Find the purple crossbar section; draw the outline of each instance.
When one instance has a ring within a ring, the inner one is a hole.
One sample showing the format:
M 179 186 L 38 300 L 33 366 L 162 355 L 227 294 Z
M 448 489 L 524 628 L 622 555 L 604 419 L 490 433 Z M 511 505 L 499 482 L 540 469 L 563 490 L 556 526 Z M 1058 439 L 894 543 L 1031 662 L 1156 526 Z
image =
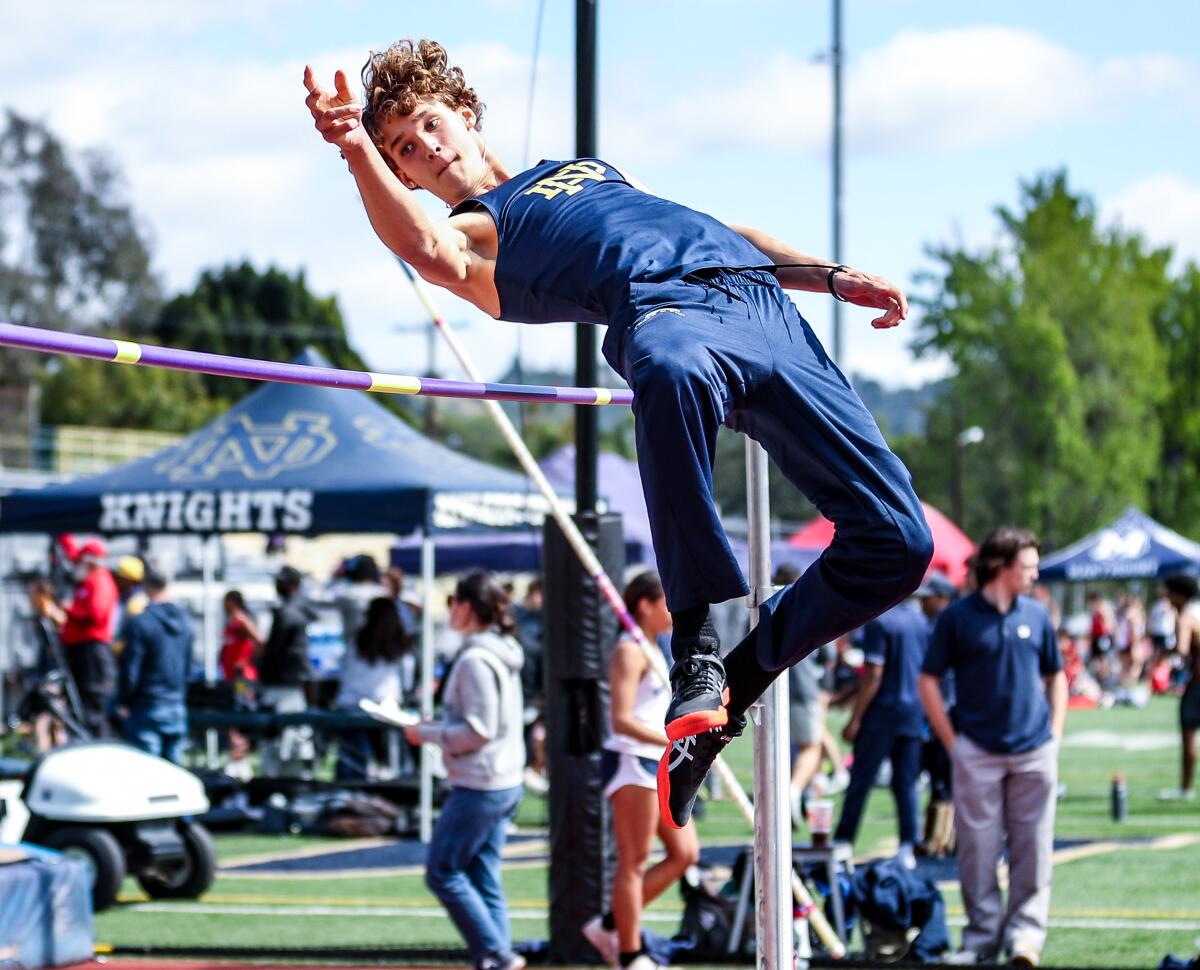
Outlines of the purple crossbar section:
M 136 364 L 257 380 L 363 390 L 371 390 L 372 379 L 369 373 L 325 367 L 274 362 L 138 344 L 141 355 Z M 491 399 L 537 403 L 548 402 L 595 405 L 599 399 L 597 389 L 589 388 L 531 386 L 496 383 L 480 383 L 421 378 L 419 395 L 469 399 Z M 110 339 L 0 322 L 0 345 L 51 353 L 59 353 L 113 362 L 118 354 L 118 343 Z M 612 390 L 611 403 L 629 405 L 632 401 L 632 391 Z

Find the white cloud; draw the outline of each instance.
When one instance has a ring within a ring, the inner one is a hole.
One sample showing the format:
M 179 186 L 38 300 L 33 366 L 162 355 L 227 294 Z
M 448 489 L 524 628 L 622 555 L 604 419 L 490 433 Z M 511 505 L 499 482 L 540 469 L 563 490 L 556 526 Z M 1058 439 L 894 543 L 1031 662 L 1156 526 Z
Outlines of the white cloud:
M 1140 232 L 1152 245 L 1173 247 L 1177 260 L 1200 260 L 1200 183 L 1173 172 L 1161 172 L 1134 181 L 1101 205 L 1101 215 L 1107 221 L 1116 220 L 1127 229 Z
M 1112 58 L 1099 63 L 1027 29 L 974 27 L 930 32 L 901 31 L 885 45 L 860 57 L 851 72 L 847 111 L 852 141 L 859 149 L 959 149 L 991 144 L 1063 121 L 1121 113 L 1152 97 L 1191 92 L 1200 81 L 1200 66 L 1166 55 Z
M 1196 107 L 1195 92 L 1200 85 L 1200 63 L 1160 54 L 1092 60 L 1031 30 L 987 26 L 928 31 L 902 30 L 886 42 L 855 57 L 845 67 L 845 129 L 848 146 L 861 156 L 913 151 L 970 149 L 995 144 L 1066 121 L 1096 119 L 1109 121 L 1153 100 Z M 703 75 L 681 79 L 679 87 L 688 93 L 658 101 L 643 99 L 648 110 L 606 118 L 606 140 L 634 164 L 654 163 L 700 150 L 788 150 L 824 154 L 828 149 L 831 114 L 831 83 L 829 67 L 779 52 L 748 73 L 740 63 L 710 65 Z M 635 96 L 634 81 L 626 81 L 626 100 Z
M 115 46 L 134 50 L 148 46 L 167 51 L 175 41 L 193 36 L 198 30 L 215 25 L 252 27 L 268 25 L 286 10 L 288 0 L 256 0 L 252 4 L 239 0 L 207 0 L 203 3 L 149 3 L 144 0 L 55 0 L 42 3 L 9 3 L 4 8 L 5 56 L 10 66 L 36 62 L 46 67 L 45 57 L 51 45 L 59 58 L 58 70 L 69 61 L 90 60 L 110 56 Z

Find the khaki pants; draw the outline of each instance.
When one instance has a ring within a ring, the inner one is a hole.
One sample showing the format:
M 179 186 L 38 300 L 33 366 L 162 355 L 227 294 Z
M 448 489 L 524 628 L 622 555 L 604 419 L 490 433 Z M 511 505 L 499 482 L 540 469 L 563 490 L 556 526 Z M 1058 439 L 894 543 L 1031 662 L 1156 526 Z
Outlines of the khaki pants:
M 1054 741 L 1022 754 L 992 754 L 960 733 L 951 752 L 959 875 L 968 922 L 963 932 L 962 947 L 990 960 L 1004 951 L 1023 950 L 1039 953 L 1044 946 L 1051 891 L 1053 836 L 1056 803 L 1058 742 Z M 997 868 L 1007 835 L 1009 882 L 1007 909 L 1003 908 Z

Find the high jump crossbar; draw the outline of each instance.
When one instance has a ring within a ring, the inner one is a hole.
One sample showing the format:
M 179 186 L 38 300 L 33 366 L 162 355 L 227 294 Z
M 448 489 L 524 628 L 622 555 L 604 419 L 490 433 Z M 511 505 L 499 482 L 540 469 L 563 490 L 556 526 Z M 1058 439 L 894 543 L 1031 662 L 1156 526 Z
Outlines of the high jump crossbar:
M 380 393 L 483 400 L 584 405 L 630 405 L 633 393 L 625 389 L 561 387 L 481 382 L 467 382 L 270 361 L 164 347 L 156 345 L 0 322 L 0 346 L 95 359 L 112 363 L 133 364 L 246 379 L 348 389 Z

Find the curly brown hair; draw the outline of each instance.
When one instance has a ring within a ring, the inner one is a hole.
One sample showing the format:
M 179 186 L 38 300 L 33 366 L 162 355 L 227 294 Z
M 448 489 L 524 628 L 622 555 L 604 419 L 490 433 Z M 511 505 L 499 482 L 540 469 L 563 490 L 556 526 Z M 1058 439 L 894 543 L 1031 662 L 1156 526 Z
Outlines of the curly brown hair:
M 475 128 L 480 127 L 485 105 L 479 99 L 474 89 L 467 86 L 461 68 L 449 66 L 447 52 L 439 43 L 425 38 L 415 43 L 407 37 L 394 43 L 384 51 L 372 52 L 362 70 L 362 80 L 365 94 L 361 123 L 391 168 L 396 168 L 384 150 L 381 125 L 393 117 L 403 117 L 412 113 L 422 100 L 435 99 L 452 108 L 469 107 L 476 115 Z

